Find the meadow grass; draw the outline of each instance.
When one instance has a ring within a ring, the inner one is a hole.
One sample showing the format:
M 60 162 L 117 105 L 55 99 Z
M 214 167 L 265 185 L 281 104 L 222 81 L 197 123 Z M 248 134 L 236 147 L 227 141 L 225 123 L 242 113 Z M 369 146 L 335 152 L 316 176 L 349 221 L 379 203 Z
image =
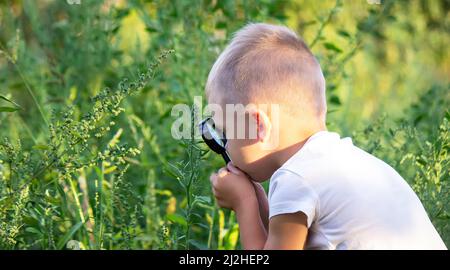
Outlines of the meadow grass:
M 190 131 L 194 134 L 200 108 L 193 106 L 193 96 L 202 95 L 209 69 L 234 32 L 251 20 L 285 24 L 301 34 L 321 63 L 327 81 L 328 129 L 353 138 L 355 144 L 387 162 L 403 176 L 417 193 L 435 226 L 448 246 L 450 242 L 449 114 L 450 96 L 447 19 L 444 1 L 414 2 L 385 1 L 380 5 L 371 5 L 365 2 L 327 1 L 151 1 L 129 0 L 117 5 L 101 1 L 85 0 L 79 5 L 69 5 L 64 1 L 9 1 L 0 5 L 0 249 L 239 249 L 239 229 L 233 212 L 217 208 L 210 190 L 209 174 L 223 165 L 223 160 L 195 138 L 176 140 L 171 136 L 171 108 L 178 103 L 192 105 Z

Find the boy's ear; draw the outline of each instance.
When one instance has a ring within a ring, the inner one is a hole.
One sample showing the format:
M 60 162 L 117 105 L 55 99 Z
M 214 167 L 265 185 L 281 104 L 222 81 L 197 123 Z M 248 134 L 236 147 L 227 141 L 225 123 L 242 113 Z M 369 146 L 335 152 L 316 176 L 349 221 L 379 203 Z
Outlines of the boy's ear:
M 257 109 L 250 111 L 250 115 L 253 119 L 256 124 L 256 134 L 257 140 L 263 143 L 267 143 L 269 142 L 272 126 L 270 119 L 264 111 Z

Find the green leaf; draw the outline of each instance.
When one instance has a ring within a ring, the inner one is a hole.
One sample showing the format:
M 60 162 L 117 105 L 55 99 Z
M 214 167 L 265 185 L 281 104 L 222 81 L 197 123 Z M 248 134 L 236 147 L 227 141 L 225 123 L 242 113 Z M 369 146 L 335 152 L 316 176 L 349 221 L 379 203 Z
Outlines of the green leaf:
M 13 101 L 2 95 L 0 95 L 0 99 L 1 99 L 15 106 L 13 107 L 5 106 L 1 106 L 0 108 L 0 112 L 14 112 L 22 108 L 19 105 Z
M 42 232 L 37 229 L 33 227 L 27 227 L 25 230 L 25 231 L 33 234 L 38 234 L 36 235 L 42 236 L 43 234 Z
M 200 250 L 206 250 L 209 248 L 204 244 L 200 243 L 197 241 L 193 239 L 189 239 L 191 240 L 188 240 L 189 244 L 195 247 Z
M 17 108 L 11 107 L 0 107 L 0 112 L 14 112 L 18 110 L 20 109 L 16 107 Z
M 73 226 L 61 239 L 58 243 L 57 245 L 57 249 L 60 250 L 61 250 L 70 239 L 73 235 L 76 232 L 82 227 L 83 223 L 81 220 L 80 222 Z
M 35 145 L 31 148 L 38 150 L 48 150 L 49 148 L 47 145 L 43 144 L 37 144 Z
M 346 38 L 351 38 L 351 36 L 347 31 L 343 30 L 338 30 L 337 33 L 339 35 Z
M 328 50 L 334 51 L 338 53 L 342 53 L 343 51 L 333 43 L 327 42 L 325 42 L 324 45 L 324 47 Z
M 200 227 L 206 230 L 208 230 L 211 228 L 207 225 L 202 223 L 194 223 L 193 225 L 199 226 Z
M 337 105 L 341 105 L 341 102 L 338 96 L 333 95 L 333 96 L 330 97 L 330 103 Z
M 187 227 L 187 223 L 184 217 L 178 214 L 169 214 L 166 216 L 168 220 L 174 223 L 176 223 L 182 225 L 183 227 Z
M 0 95 L 0 99 L 2 99 L 14 105 L 15 107 L 20 108 L 22 107 L 13 101 L 9 99 L 2 95 Z
M 218 21 L 216 24 L 216 29 L 225 29 L 227 26 L 227 22 L 223 21 Z
M 211 202 L 211 198 L 207 196 L 195 196 L 195 200 L 202 203 L 210 204 Z
M 234 224 L 234 226 L 229 230 L 224 238 L 224 241 L 225 249 L 229 250 L 233 250 L 237 247 L 236 246 L 239 236 L 239 228 L 238 224 Z

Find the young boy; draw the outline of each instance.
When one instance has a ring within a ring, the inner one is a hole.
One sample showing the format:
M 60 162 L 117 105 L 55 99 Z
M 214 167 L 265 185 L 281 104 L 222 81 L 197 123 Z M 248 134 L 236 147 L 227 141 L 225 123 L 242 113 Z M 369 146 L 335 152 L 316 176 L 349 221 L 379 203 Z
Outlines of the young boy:
M 240 227 L 241 242 L 244 249 L 446 249 L 417 196 L 397 172 L 387 164 L 353 145 L 350 138 L 342 138 L 336 133 L 327 131 L 325 122 L 326 110 L 325 81 L 319 64 L 304 42 L 292 31 L 285 27 L 258 23 L 248 25 L 236 33 L 232 41 L 216 61 L 210 72 L 206 87 L 206 93 L 209 104 L 217 104 L 225 110 L 227 104 L 243 104 L 247 109 L 242 112 L 224 113 L 223 117 L 213 116 L 217 129 L 223 131 L 227 140 L 226 149 L 232 161 L 210 177 L 215 197 L 219 206 L 234 210 Z M 245 138 L 235 138 L 236 123 L 241 120 L 245 121 Z M 268 198 L 259 183 L 271 178 Z M 262 108 L 261 104 L 278 105 L 278 114 Z M 255 137 L 250 136 L 250 130 L 255 130 Z

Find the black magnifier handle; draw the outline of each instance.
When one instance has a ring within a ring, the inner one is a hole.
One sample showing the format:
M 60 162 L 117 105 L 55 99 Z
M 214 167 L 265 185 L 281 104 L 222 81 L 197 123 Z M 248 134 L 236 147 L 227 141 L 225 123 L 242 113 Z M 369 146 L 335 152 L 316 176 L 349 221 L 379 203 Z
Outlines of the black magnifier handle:
M 223 158 L 226 164 L 227 164 L 231 161 L 227 153 L 226 152 L 222 152 L 221 155 Z

